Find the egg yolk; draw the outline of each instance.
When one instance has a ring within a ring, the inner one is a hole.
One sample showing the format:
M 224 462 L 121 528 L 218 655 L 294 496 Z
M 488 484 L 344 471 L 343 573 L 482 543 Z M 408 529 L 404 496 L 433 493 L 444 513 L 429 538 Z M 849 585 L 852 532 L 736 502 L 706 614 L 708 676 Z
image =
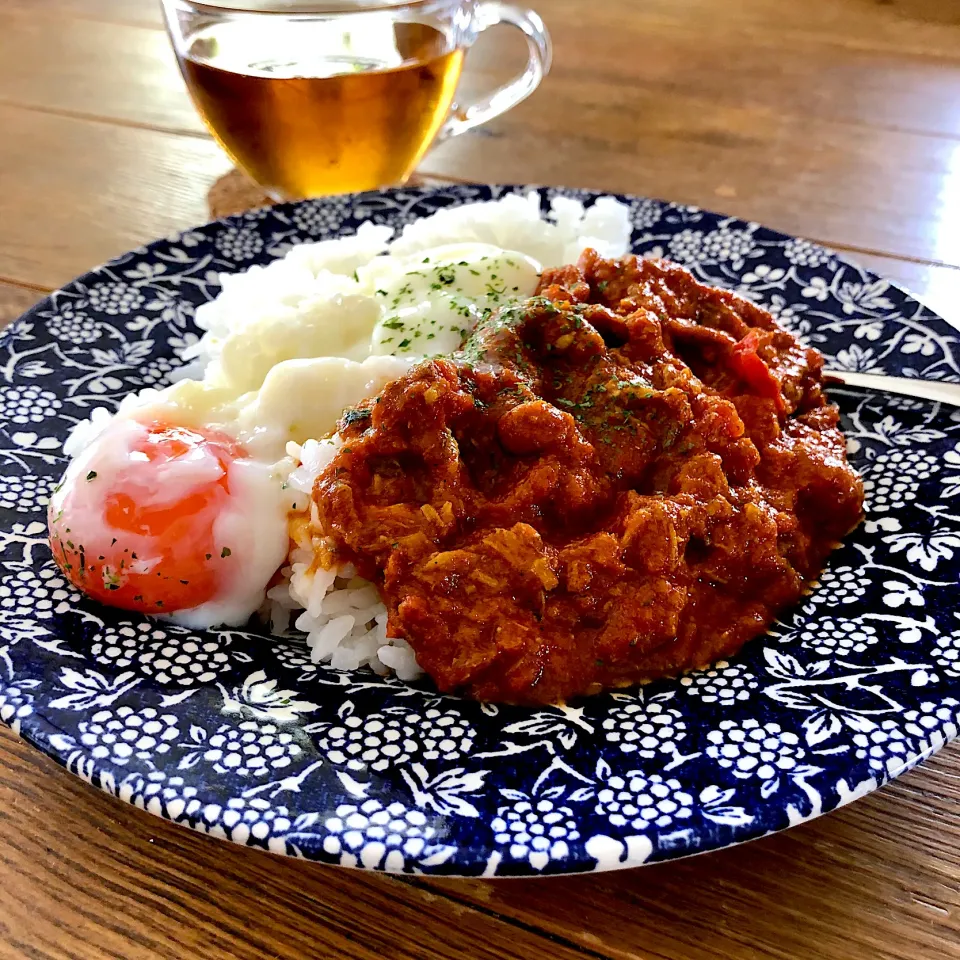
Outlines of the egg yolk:
M 127 440 L 123 451 L 111 451 L 111 475 L 99 476 L 95 470 L 75 476 L 62 496 L 52 500 L 49 517 L 50 540 L 54 558 L 70 581 L 86 594 L 109 605 L 145 613 L 164 613 L 196 607 L 215 598 L 239 561 L 226 545 L 217 545 L 214 528 L 218 514 L 227 507 L 230 496 L 228 469 L 231 463 L 247 455 L 230 437 L 153 421 Z M 115 442 L 107 434 L 98 443 Z

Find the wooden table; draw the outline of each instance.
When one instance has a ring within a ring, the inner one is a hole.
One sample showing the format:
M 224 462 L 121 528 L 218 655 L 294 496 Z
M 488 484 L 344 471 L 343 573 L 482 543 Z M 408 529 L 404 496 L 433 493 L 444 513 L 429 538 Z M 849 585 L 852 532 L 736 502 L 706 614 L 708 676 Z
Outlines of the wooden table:
M 63 958 L 498 958 L 715 960 L 719 958 L 938 958 L 960 957 L 960 749 L 953 747 L 890 787 L 818 822 L 743 847 L 675 863 L 604 876 L 500 883 L 403 879 L 333 870 L 218 843 L 123 806 L 69 776 L 4 729 L 0 733 L 0 957 Z M 960 323 L 960 6 L 950 0 L 671 0 L 538 0 L 556 44 L 556 68 L 539 94 L 505 117 L 432 153 L 422 168 L 433 177 L 570 184 L 647 194 L 719 209 L 820 240 L 907 286 L 932 307 Z M 72 276 L 143 241 L 207 219 L 207 191 L 231 166 L 204 130 L 183 92 L 153 0 L 4 0 L 0 6 L 0 318 L 10 318 Z M 471 84 L 492 84 L 522 53 L 505 38 L 480 45 L 467 61 Z

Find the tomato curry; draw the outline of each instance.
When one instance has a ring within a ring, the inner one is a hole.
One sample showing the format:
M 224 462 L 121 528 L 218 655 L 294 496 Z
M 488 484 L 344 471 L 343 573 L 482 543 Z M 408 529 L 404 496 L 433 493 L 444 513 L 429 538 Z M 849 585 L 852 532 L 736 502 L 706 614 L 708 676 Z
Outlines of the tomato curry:
M 700 285 L 687 270 L 665 261 L 605 260 L 588 250 L 577 265 L 546 271 L 534 298 L 503 307 L 480 325 L 454 358 L 426 360 L 341 419 L 343 446 L 314 489 L 324 564 L 347 563 L 378 584 L 389 611 L 389 633 L 405 637 L 439 688 L 486 700 L 519 703 L 553 703 L 678 672 L 733 654 L 806 590 L 837 542 L 861 520 L 862 483 L 847 461 L 837 411 L 823 396 L 822 357 L 776 324 L 769 313 L 732 293 Z

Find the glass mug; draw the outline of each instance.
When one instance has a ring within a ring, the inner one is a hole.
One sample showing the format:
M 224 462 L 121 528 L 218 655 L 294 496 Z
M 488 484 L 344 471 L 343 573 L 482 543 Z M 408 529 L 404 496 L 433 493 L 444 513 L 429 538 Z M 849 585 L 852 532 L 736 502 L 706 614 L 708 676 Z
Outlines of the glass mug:
M 534 92 L 550 67 L 550 39 L 537 13 L 493 0 L 341 0 L 337 2 L 200 2 L 196 0 L 162 0 L 166 24 L 185 82 L 204 121 L 230 157 L 277 200 L 367 190 L 404 182 L 433 143 L 458 135 L 505 112 Z M 453 103 L 465 53 L 482 31 L 500 22 L 518 27 L 526 36 L 530 55 L 524 72 L 485 98 L 468 105 Z

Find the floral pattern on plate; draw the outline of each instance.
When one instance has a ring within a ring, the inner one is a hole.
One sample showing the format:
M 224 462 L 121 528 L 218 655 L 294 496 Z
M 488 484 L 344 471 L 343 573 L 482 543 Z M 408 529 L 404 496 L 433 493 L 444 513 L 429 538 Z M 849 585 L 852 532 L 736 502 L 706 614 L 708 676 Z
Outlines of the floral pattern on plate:
M 474 703 L 364 671 L 343 673 L 312 663 L 302 642 L 249 629 L 199 632 L 106 609 L 82 598 L 54 568 L 46 542 L 44 506 L 64 466 L 62 443 L 73 424 L 137 388 L 163 385 L 180 364 L 176 354 L 197 339 L 193 310 L 219 292 L 220 276 L 281 256 L 294 244 L 354 231 L 363 220 L 399 225 L 447 205 L 495 197 L 524 187 L 455 186 L 437 190 L 399 190 L 279 206 L 197 228 L 130 252 L 57 291 L 9 328 L 0 344 L 0 719 L 72 771 L 124 801 L 197 830 L 255 847 L 347 866 L 470 876 L 540 875 L 622 867 L 723 847 L 801 822 L 861 796 L 919 761 L 958 734 L 960 699 L 960 414 L 935 404 L 837 387 L 851 458 L 867 479 L 868 519 L 842 546 L 809 596 L 733 660 L 690 675 L 597 697 L 576 706 L 532 710 Z M 762 304 L 838 368 L 960 382 L 956 331 L 891 284 L 808 241 L 698 209 L 644 198 L 623 198 L 630 205 L 636 253 L 678 259 L 705 282 L 728 287 Z M 542 202 L 559 193 L 592 202 L 596 193 L 540 188 Z

